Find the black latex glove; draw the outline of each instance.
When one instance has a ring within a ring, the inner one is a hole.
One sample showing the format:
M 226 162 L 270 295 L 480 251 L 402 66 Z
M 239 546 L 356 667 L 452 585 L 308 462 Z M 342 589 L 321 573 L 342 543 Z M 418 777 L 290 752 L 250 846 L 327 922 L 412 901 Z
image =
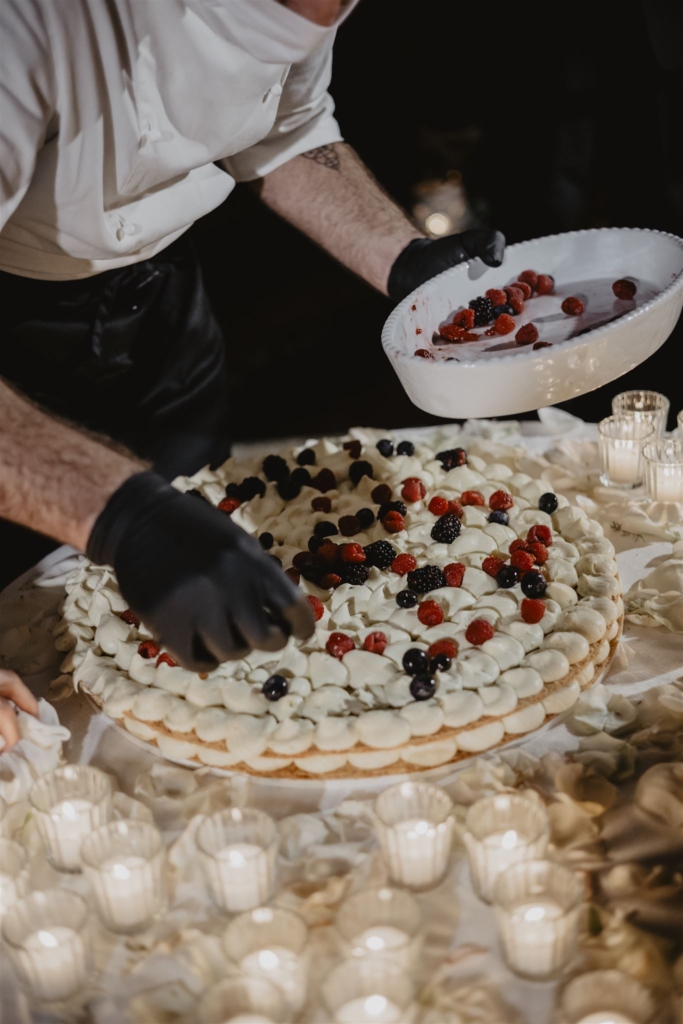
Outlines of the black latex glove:
M 109 500 L 95 524 L 87 545 L 87 555 L 95 562 L 114 566 L 123 597 L 154 635 L 183 667 L 199 672 L 211 671 L 218 663 L 243 657 L 252 648 L 273 651 L 283 648 L 290 633 L 303 640 L 312 634 L 315 625 L 310 604 L 258 542 L 209 503 L 180 493 L 153 472 L 143 472 L 128 479 Z
M 398 302 L 423 283 L 442 272 L 458 264 L 478 257 L 489 266 L 498 267 L 502 264 L 505 248 L 505 238 L 501 232 L 489 229 L 476 229 L 434 240 L 425 238 L 414 239 L 401 252 L 392 266 L 388 280 L 388 296 Z

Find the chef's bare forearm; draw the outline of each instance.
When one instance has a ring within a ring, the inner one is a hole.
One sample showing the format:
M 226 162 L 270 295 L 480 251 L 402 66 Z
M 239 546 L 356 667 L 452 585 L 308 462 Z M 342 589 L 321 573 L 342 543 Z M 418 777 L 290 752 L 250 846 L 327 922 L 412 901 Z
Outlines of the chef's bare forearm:
M 0 516 L 84 550 L 94 522 L 110 496 L 125 480 L 145 467 L 131 456 L 120 452 L 42 411 L 0 379 Z
M 352 148 L 343 142 L 316 148 L 292 159 L 261 180 L 258 185 L 262 200 L 276 212 L 314 240 L 338 260 L 385 294 L 390 269 L 396 257 L 410 241 L 423 235 L 411 222 L 406 214 L 385 192 Z

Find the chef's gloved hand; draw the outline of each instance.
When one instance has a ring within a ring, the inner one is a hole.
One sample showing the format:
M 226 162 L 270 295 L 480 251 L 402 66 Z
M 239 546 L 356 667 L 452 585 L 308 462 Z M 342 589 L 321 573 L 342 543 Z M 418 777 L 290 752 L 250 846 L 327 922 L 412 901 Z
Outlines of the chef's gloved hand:
M 211 671 L 219 662 L 241 658 L 253 648 L 275 652 L 284 646 L 290 634 L 302 640 L 314 633 L 314 617 L 309 603 L 270 556 L 264 553 L 258 542 L 230 520 L 228 515 L 196 497 L 181 494 L 153 472 L 142 472 L 131 477 L 112 495 L 96 522 L 87 545 L 87 555 L 95 562 L 114 566 L 122 595 L 156 638 L 183 667 L 199 672 Z
M 420 285 L 440 273 L 458 264 L 478 257 L 489 266 L 498 267 L 502 264 L 505 248 L 505 237 L 501 232 L 489 229 L 476 229 L 434 240 L 426 238 L 414 239 L 403 249 L 394 262 L 389 275 L 387 289 L 390 298 L 398 302 Z

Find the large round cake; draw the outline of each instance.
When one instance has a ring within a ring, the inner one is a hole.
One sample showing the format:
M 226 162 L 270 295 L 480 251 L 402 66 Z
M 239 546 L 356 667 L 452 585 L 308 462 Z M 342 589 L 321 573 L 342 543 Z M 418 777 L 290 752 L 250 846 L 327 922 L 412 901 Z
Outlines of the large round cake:
M 277 654 L 256 651 L 203 677 L 185 670 L 157 645 L 121 597 L 112 569 L 85 563 L 69 577 L 56 646 L 68 652 L 63 667 L 108 715 L 136 737 L 156 745 L 169 758 L 278 778 L 347 777 L 413 772 L 454 762 L 520 738 L 571 707 L 608 661 L 619 637 L 624 613 L 614 551 L 600 525 L 526 471 L 525 451 L 482 439 L 463 447 L 409 442 L 380 431 L 356 430 L 345 441 L 325 439 L 279 454 L 226 464 L 176 481 L 176 486 L 216 505 L 260 541 L 310 599 L 317 617 L 315 634 L 307 641 L 291 641 Z

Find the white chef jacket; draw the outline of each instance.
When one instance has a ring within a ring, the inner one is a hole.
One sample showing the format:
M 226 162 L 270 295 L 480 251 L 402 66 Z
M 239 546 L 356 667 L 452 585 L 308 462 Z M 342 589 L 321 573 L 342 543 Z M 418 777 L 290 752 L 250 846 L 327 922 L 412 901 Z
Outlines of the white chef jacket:
M 260 178 L 302 152 L 341 140 L 329 92 L 333 33 L 326 33 L 312 55 L 294 64 L 264 63 L 237 43 L 228 23 L 230 0 L 0 0 L 0 270 L 28 277 L 59 280 L 81 278 L 145 259 L 169 245 L 198 219 L 222 203 L 238 181 Z

